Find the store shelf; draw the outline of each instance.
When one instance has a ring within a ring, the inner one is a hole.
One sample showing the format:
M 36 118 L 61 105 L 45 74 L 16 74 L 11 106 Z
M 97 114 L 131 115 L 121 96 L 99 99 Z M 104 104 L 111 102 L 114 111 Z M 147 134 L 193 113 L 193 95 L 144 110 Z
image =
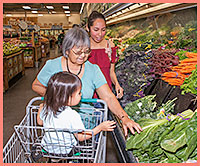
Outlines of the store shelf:
M 34 67 L 35 55 L 35 47 L 26 47 L 21 49 L 25 50 L 24 51 L 24 66 L 27 67 Z
M 22 74 L 22 77 L 25 73 L 24 62 L 23 52 L 24 52 L 23 50 L 17 53 L 12 54 L 8 56 L 4 56 L 3 61 L 3 79 L 4 91 L 6 91 L 10 86 L 9 87 L 9 82 L 17 75 L 20 73 Z
M 48 54 L 49 56 L 50 50 L 50 43 L 48 42 L 41 42 L 41 56 L 43 57 L 47 57 Z

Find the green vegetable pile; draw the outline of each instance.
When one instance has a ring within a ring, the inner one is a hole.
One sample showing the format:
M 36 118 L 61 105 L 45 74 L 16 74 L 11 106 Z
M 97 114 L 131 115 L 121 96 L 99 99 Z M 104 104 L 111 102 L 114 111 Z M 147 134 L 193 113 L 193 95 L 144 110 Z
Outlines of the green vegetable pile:
M 125 110 L 131 119 L 132 119 L 139 123 L 143 130 L 140 134 L 131 135 L 127 140 L 126 147 L 127 150 L 132 150 L 134 156 L 138 158 L 139 162 L 144 163 L 180 163 L 185 162 L 188 160 L 197 160 L 197 113 L 190 110 L 185 111 L 180 114 L 174 115 L 170 114 L 174 111 L 175 101 L 177 98 L 170 100 L 160 106 L 159 107 L 154 99 L 156 95 L 148 95 L 133 102 L 126 105 Z
M 184 82 L 180 87 L 182 89 L 181 94 L 184 95 L 186 93 L 191 93 L 197 95 L 197 67 L 196 65 L 196 69 L 192 71 L 192 74 L 187 78 L 186 78 Z
M 185 55 L 187 51 L 183 50 L 181 50 L 174 55 L 176 55 L 180 58 L 178 59 L 181 60 L 188 58 L 186 55 Z
M 174 98 L 173 100 L 169 100 L 165 103 L 164 103 L 160 106 L 157 109 L 157 103 L 154 99 L 156 95 L 149 95 L 144 97 L 143 97 L 131 103 L 128 103 L 124 109 L 126 111 L 130 118 L 134 120 L 135 121 L 137 121 L 142 118 L 146 118 L 146 119 L 150 118 L 155 119 L 159 119 L 163 118 L 163 115 L 161 114 L 160 113 L 158 117 L 158 112 L 164 110 L 165 115 L 166 114 L 171 113 L 174 109 L 175 105 L 174 101 L 178 98 Z
M 159 118 L 155 119 L 149 118 L 142 118 L 137 121 L 144 130 L 140 134 L 136 133 L 135 135 L 131 135 L 127 140 L 126 147 L 127 150 L 133 150 L 133 155 L 137 157 L 140 163 L 180 163 L 185 162 L 188 160 L 197 160 L 197 113 L 190 110 L 187 110 L 178 115 L 171 115 L 166 118 Z M 155 102 L 146 102 L 147 100 L 146 98 L 144 103 L 152 105 L 150 106 L 146 105 L 148 110 L 153 110 L 156 104 Z M 165 105 L 167 110 L 173 109 L 173 101 L 169 101 Z M 149 99 L 151 99 L 155 96 L 150 96 Z M 142 104 L 138 104 L 142 108 Z

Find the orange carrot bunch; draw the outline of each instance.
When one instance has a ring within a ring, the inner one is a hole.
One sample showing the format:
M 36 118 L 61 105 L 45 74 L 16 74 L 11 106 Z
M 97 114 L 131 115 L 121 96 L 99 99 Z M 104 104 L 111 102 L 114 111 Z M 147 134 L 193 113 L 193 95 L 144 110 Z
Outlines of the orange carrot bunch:
M 197 53 L 187 52 L 186 55 L 189 58 L 187 58 L 178 62 L 180 63 L 176 66 L 171 67 L 172 71 L 170 72 L 165 72 L 162 76 L 162 80 L 166 81 L 167 82 L 171 85 L 175 85 L 178 86 L 182 85 L 185 79 L 185 78 L 189 77 L 189 76 L 192 72 L 192 71 L 196 69 L 197 61 Z

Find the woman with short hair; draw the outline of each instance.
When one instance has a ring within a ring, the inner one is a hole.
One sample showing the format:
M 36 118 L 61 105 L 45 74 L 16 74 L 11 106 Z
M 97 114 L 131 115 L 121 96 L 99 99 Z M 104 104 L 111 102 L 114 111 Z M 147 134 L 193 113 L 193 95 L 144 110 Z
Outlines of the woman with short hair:
M 48 60 L 37 76 L 32 85 L 32 89 L 43 97 L 45 93 L 48 81 L 53 74 L 63 71 L 67 71 L 70 73 L 76 74 L 82 81 L 82 98 L 92 98 L 93 94 L 95 90 L 100 98 L 106 102 L 109 108 L 122 122 L 125 133 L 126 136 L 128 127 L 133 134 L 135 133 L 134 128 L 139 134 L 142 130 L 139 124 L 130 119 L 127 114 L 122 108 L 119 103 L 117 99 L 110 89 L 105 78 L 100 69 L 97 65 L 91 63 L 87 60 L 90 53 L 90 40 L 88 35 L 86 31 L 78 27 L 76 27 L 71 29 L 67 32 L 63 41 L 63 56 L 54 59 Z

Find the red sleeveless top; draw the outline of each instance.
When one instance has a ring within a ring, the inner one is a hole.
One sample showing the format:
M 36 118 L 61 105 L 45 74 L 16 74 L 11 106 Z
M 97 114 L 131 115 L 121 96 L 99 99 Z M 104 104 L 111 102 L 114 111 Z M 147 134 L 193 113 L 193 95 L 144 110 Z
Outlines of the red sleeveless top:
M 117 55 L 116 53 L 116 49 L 117 48 L 113 47 L 111 49 L 112 51 L 110 59 L 107 53 L 106 54 L 106 50 L 105 48 L 97 49 L 91 49 L 91 53 L 88 59 L 92 64 L 97 64 L 100 68 L 105 77 L 110 88 L 112 89 L 112 83 L 110 75 L 110 71 L 111 63 L 116 63 L 118 59 L 116 55 Z M 94 98 L 98 98 L 96 94 L 94 94 Z

